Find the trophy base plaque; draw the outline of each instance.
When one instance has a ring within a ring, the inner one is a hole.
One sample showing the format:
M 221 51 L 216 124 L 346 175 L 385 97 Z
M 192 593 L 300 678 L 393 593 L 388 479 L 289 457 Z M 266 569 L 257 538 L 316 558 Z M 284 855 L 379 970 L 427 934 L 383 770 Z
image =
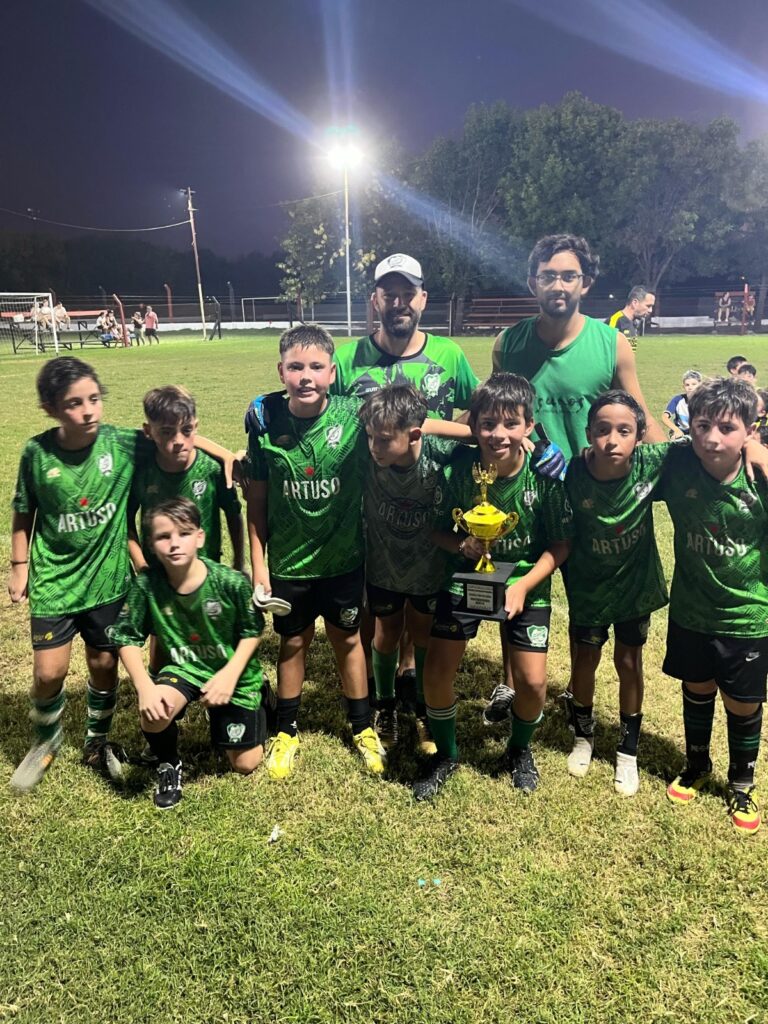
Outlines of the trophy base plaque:
M 455 611 L 474 616 L 480 619 L 500 621 L 506 620 L 506 612 L 504 607 L 506 584 L 517 563 L 495 561 L 495 572 L 486 574 L 471 571 L 457 572 L 452 576 L 453 582 L 461 586 L 461 600 Z

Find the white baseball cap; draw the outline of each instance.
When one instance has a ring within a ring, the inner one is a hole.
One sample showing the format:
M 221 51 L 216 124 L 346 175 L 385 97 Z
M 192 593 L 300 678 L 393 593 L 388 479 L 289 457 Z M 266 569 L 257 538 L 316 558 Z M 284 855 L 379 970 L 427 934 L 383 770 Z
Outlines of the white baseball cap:
M 423 285 L 423 273 L 420 263 L 415 259 L 405 254 L 397 253 L 387 257 L 378 264 L 375 270 L 374 283 L 378 283 L 380 279 L 391 273 L 398 273 L 412 284 L 419 287 Z

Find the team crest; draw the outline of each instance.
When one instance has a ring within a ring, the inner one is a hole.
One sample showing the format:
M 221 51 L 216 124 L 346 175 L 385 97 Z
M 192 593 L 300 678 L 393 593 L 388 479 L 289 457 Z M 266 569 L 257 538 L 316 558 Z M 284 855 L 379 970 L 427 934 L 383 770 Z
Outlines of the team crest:
M 148 495 L 155 494 L 159 494 L 159 485 L 155 484 L 152 484 L 147 487 L 146 492 Z
M 641 637 L 646 638 L 649 632 L 650 622 L 648 619 L 641 621 L 638 625 L 638 631 Z
M 237 743 L 241 741 L 245 734 L 246 726 L 242 723 L 229 723 L 227 726 L 227 736 L 229 741 L 233 743 Z
M 527 627 L 526 632 L 531 646 L 536 647 L 545 647 L 548 639 L 548 627 L 531 625 Z
M 212 600 L 208 600 L 204 602 L 203 609 L 206 615 L 211 618 L 216 618 L 220 616 L 222 612 L 222 607 L 219 601 Z
M 637 501 L 639 502 L 645 499 L 652 491 L 652 484 L 647 481 L 639 483 L 635 486 L 634 491 Z
M 59 467 L 53 467 L 47 471 L 46 475 L 46 479 L 55 479 L 61 477 L 61 472 Z
M 592 510 L 594 507 L 594 500 L 590 498 L 584 498 L 581 503 L 581 508 L 587 510 Z
M 203 480 L 196 480 L 193 482 L 192 489 L 193 495 L 196 499 L 202 497 L 205 492 L 207 488 L 207 481 Z
M 336 448 L 340 442 L 342 434 L 342 427 L 339 423 L 331 427 L 330 426 L 326 432 L 326 441 L 330 448 Z
M 533 490 L 529 489 L 524 491 L 523 496 L 523 503 L 527 508 L 531 508 L 537 500 L 537 492 Z
M 352 607 L 341 610 L 340 615 L 340 624 L 345 627 L 350 627 L 354 625 L 357 620 L 359 609 L 356 607 Z
M 113 641 L 116 630 L 116 625 L 111 625 L 106 627 L 104 631 L 106 638 L 111 641 Z
M 698 498 L 698 492 L 696 488 L 691 488 L 685 492 L 685 496 L 690 499 L 694 499 Z
M 97 463 L 99 471 L 105 476 L 111 475 L 113 468 L 113 459 L 111 453 L 104 453 L 99 458 Z
M 162 610 L 163 615 L 169 617 L 173 616 L 173 608 L 167 604 Z
M 755 495 L 751 491 L 742 490 L 739 494 L 740 511 L 750 512 L 755 503 L 756 499 Z
M 440 375 L 437 373 L 428 373 L 423 378 L 421 388 L 423 395 L 427 398 L 433 398 L 438 395 L 440 383 Z

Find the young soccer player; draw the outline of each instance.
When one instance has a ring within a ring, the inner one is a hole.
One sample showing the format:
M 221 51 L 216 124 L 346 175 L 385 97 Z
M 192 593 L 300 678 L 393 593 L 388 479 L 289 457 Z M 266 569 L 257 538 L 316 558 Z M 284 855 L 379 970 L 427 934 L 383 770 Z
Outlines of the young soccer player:
M 550 614 L 550 576 L 568 555 L 572 530 L 571 515 L 562 482 L 535 474 L 522 442 L 533 432 L 533 391 L 527 380 L 515 374 L 499 372 L 477 388 L 472 397 L 469 422 L 478 443 L 480 460 L 485 469 L 496 466 L 497 478 L 488 488 L 488 501 L 504 512 L 515 512 L 521 517 L 515 530 L 492 546 L 493 557 L 512 560 L 516 564 L 506 587 L 506 633 L 515 688 L 508 756 L 513 786 L 524 793 L 534 792 L 540 779 L 529 743 L 541 718 L 546 694 L 546 667 Z M 476 635 L 480 620 L 457 610 L 460 597 L 452 588 L 452 573 L 481 558 L 483 546 L 474 536 L 460 536 L 451 528 L 453 507 L 469 510 L 477 503 L 477 487 L 471 471 L 479 453 L 458 447 L 446 468 L 434 542 L 451 555 L 437 606 L 424 669 L 424 687 L 427 714 L 437 749 L 423 778 L 414 783 L 413 792 L 418 801 L 434 797 L 459 766 L 454 722 L 456 714 L 454 679 L 468 641 Z
M 145 518 L 145 532 L 160 564 L 134 578 L 112 635 L 121 660 L 136 690 L 142 731 L 159 764 L 154 804 L 160 810 L 173 808 L 182 797 L 182 767 L 178 752 L 178 721 L 190 702 L 199 700 L 208 712 L 213 745 L 226 751 L 232 769 L 242 774 L 250 774 L 262 760 L 266 731 L 265 711 L 261 705 L 263 679 L 256 652 L 264 625 L 263 614 L 252 605 L 250 585 L 243 575 L 201 556 L 205 541 L 198 507 L 186 497 L 176 497 L 152 506 Z M 149 634 L 156 635 L 170 658 L 154 682 L 146 671 L 140 649 Z
M 220 512 L 224 514 L 233 550 L 233 568 L 241 572 L 244 567 L 244 532 L 240 506 L 235 488 L 226 486 L 223 468 L 219 462 L 195 447 L 198 422 L 194 397 L 185 389 L 178 386 L 166 386 L 150 390 L 144 397 L 143 403 L 145 418 L 144 433 L 155 445 L 154 458 L 147 460 L 135 471 L 129 499 L 129 548 L 134 568 L 138 573 L 149 564 L 156 562 L 149 539 L 143 532 L 139 543 L 135 522 L 136 512 L 140 509 L 145 523 L 147 512 L 157 504 L 175 497 L 185 497 L 193 501 L 199 510 L 205 540 L 201 554 L 217 563 L 221 558 L 221 533 Z
M 662 420 L 669 428 L 670 437 L 681 437 L 687 435 L 689 431 L 688 397 L 702 381 L 702 374 L 695 370 L 687 370 L 682 377 L 683 392 L 674 396 L 669 402 L 662 416 Z
M 371 456 L 364 497 L 364 515 L 366 542 L 366 585 L 369 610 L 376 620 L 372 649 L 377 708 L 375 728 L 385 749 L 397 743 L 398 734 L 395 689 L 400 643 L 405 625 L 405 608 L 409 606 L 409 624 L 415 645 L 416 667 L 416 724 L 420 748 L 424 753 L 433 754 L 436 749 L 429 730 L 424 701 L 423 669 L 437 595 L 444 573 L 445 553 L 432 543 L 435 498 L 443 470 L 456 444 L 424 433 L 422 428 L 428 412 L 427 400 L 409 384 L 390 385 L 368 397 L 360 412 Z
M 726 364 L 726 368 L 729 375 L 734 377 L 737 375 L 739 367 L 748 362 L 747 358 L 741 355 L 736 355 L 729 358 Z
M 711 773 L 710 744 L 716 696 L 720 692 L 726 712 L 729 750 L 728 807 L 732 823 L 741 834 L 754 834 L 762 823 L 754 792 L 754 774 L 759 748 L 768 659 L 768 588 L 764 560 L 768 530 L 768 488 L 762 478 L 750 483 L 742 464 L 742 451 L 753 430 L 757 402 L 754 388 L 745 381 L 717 377 L 701 385 L 690 398 L 691 447 L 676 446 L 670 451 L 660 487 L 674 525 L 675 568 L 672 582 L 666 656 L 663 672 L 682 681 L 683 714 L 686 742 L 686 769 L 668 786 L 667 795 L 672 802 L 686 804 L 696 797 Z
M 281 638 L 278 665 L 277 734 L 268 747 L 267 766 L 271 779 L 284 778 L 292 773 L 299 750 L 298 718 L 308 649 L 313 638 L 315 618 L 322 616 L 340 673 L 355 747 L 370 772 L 381 775 L 386 767 L 386 754 L 372 726 L 365 661 L 359 630 L 362 603 L 364 553 L 361 510 L 363 483 L 368 461 L 365 434 L 359 416 L 360 401 L 327 394 L 335 375 L 333 339 L 322 327 L 300 325 L 285 332 L 280 339 L 279 375 L 288 395 L 271 410 L 267 432 L 249 434 L 248 522 L 254 585 L 262 584 L 267 592 L 292 604 L 290 613 L 274 620 L 274 628 Z
M 619 680 L 620 736 L 617 749 L 614 788 L 621 796 L 634 796 L 638 789 L 637 750 L 642 719 L 643 679 L 642 651 L 647 637 L 651 613 L 668 603 L 666 585 L 655 540 L 652 504 L 670 444 L 640 445 L 646 426 L 644 411 L 629 393 L 614 389 L 599 397 L 590 407 L 587 426 L 588 452 L 570 460 L 565 485 L 574 520 L 574 535 L 566 580 L 570 617 L 570 635 L 574 652 L 570 689 L 573 699 L 567 702 L 575 744 L 568 758 L 568 772 L 574 777 L 585 777 L 592 759 L 594 739 L 593 707 L 596 671 L 612 624 L 615 637 L 614 663 Z
M 130 569 L 127 546 L 126 509 L 136 455 L 150 446 L 140 431 L 122 429 L 101 423 L 104 390 L 93 367 L 71 356 L 49 360 L 36 378 L 40 405 L 59 425 L 28 440 L 22 455 L 13 505 L 11 572 L 9 590 L 14 603 L 29 597 L 34 658 L 30 716 L 34 726 L 36 741 L 11 778 L 12 787 L 22 793 L 35 787 L 51 764 L 63 742 L 61 720 L 65 702 L 63 686 L 69 667 L 73 639 L 78 632 L 83 637 L 89 678 L 87 693 L 87 728 L 82 762 L 115 781 L 122 777 L 121 752 L 107 741 L 116 702 L 117 660 L 114 645 L 106 632 L 115 621 L 128 588 Z
M 757 369 L 753 364 L 745 362 L 740 365 L 737 370 L 735 376 L 739 379 L 744 380 L 754 386 L 757 376 Z

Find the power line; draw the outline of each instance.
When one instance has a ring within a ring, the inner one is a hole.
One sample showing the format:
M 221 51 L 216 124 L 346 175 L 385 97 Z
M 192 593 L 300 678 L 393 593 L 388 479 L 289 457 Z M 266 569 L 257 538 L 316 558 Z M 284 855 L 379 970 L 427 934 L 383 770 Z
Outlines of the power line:
M 110 228 L 81 225 L 62 222 L 39 217 L 29 211 L 25 213 L 1 207 L 0 212 L 41 223 L 86 231 L 91 231 L 109 233 L 143 233 L 169 229 L 189 224 L 189 219 L 164 225 L 140 228 Z

